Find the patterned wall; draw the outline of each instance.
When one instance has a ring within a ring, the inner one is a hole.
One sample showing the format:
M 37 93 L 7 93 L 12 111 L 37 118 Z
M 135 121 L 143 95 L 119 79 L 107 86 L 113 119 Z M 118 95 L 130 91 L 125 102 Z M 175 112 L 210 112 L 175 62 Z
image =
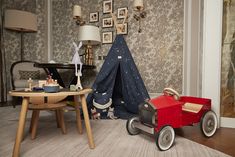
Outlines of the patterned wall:
M 24 51 L 24 60 L 44 61 L 45 63 L 47 60 L 46 47 L 46 31 L 45 31 L 47 27 L 46 21 L 46 8 L 45 1 L 39 0 L 4 0 L 3 2 L 4 6 L 4 10 L 7 9 L 17 9 L 31 12 L 36 14 L 37 16 L 38 25 L 38 29 L 37 33 L 24 33 L 23 37 L 24 43 L 23 47 Z M 4 49 L 6 56 L 7 81 L 8 79 L 7 83 L 8 91 L 10 88 L 10 68 L 11 64 L 15 62 L 20 60 L 20 33 L 18 32 L 13 31 L 4 29 L 3 33 L 4 39 Z
M 142 33 L 138 33 L 138 23 L 133 17 L 133 9 L 132 11 L 133 0 L 113 0 L 114 12 L 117 13 L 117 8 L 122 7 L 129 7 L 128 28 L 128 35 L 124 36 L 149 93 L 157 93 L 162 91 L 164 87 L 172 87 L 182 93 L 183 49 L 183 11 L 184 7 L 183 0 L 145 0 L 145 9 L 147 13 L 147 17 L 142 22 L 143 29 Z M 102 6 L 103 0 L 52 0 L 53 18 L 52 16 L 53 54 L 53 58 L 52 59 L 58 62 L 69 62 L 72 58 L 72 41 L 77 41 L 77 32 L 78 27 L 72 19 L 72 9 L 74 4 L 82 5 L 83 17 L 89 25 L 89 12 L 99 11 L 99 22 L 90 24 L 100 26 L 101 32 L 108 31 L 113 31 L 114 37 L 115 39 L 115 27 L 102 29 L 102 18 L 111 16 L 108 14 L 102 14 Z M 5 8 L 17 8 L 33 12 L 38 15 L 38 32 L 36 33 L 24 35 L 24 43 L 25 59 L 45 62 L 47 61 L 46 46 L 46 0 L 9 0 L 4 2 L 5 4 Z M 18 33 L 4 30 L 5 42 L 5 47 L 8 69 L 12 63 L 19 60 L 20 56 L 20 37 Z M 98 56 L 106 56 L 111 46 L 111 44 L 101 44 L 94 47 L 96 71 L 98 72 L 103 63 L 103 60 L 98 60 Z M 91 72 L 92 77 L 85 79 L 85 84 L 91 84 L 95 77 L 95 74 Z
M 142 22 L 143 29 L 142 33 L 138 33 L 138 22 L 133 17 L 133 12 L 132 8 L 133 0 L 126 0 L 122 1 L 118 0 L 113 0 L 114 12 L 117 13 L 117 8 L 122 7 L 129 7 L 128 28 L 128 35 L 125 35 L 125 38 L 136 64 L 147 88 L 149 93 L 157 93 L 162 91 L 164 87 L 172 87 L 182 93 L 182 85 L 183 41 L 183 11 L 184 7 L 183 0 L 151 0 L 145 1 L 145 9 L 147 13 L 147 17 Z M 79 1 L 71 0 L 66 1 L 60 0 L 53 0 L 53 53 L 55 61 L 69 62 L 72 57 L 72 41 L 76 41 L 77 33 L 77 27 L 72 19 L 72 7 L 74 4 L 78 4 L 82 6 L 83 16 L 89 25 L 89 11 L 92 12 L 99 11 L 99 22 L 90 24 L 100 26 L 101 32 L 109 31 L 113 31 L 114 37 L 115 39 L 115 28 L 102 28 L 102 18 L 111 16 L 108 14 L 102 14 L 102 6 L 103 0 L 99 0 L 95 1 L 91 0 L 83 0 Z M 108 55 L 107 54 L 112 44 L 101 44 L 101 45 L 94 47 L 95 61 L 98 72 L 103 63 L 103 60 L 98 60 L 98 56 Z
M 223 24 L 222 45 L 222 57 L 221 62 L 222 60 L 221 67 L 221 115 L 224 117 L 235 117 L 235 84 L 234 80 L 235 76 L 235 0 L 224 0 L 223 5 L 224 3 L 223 12 Z

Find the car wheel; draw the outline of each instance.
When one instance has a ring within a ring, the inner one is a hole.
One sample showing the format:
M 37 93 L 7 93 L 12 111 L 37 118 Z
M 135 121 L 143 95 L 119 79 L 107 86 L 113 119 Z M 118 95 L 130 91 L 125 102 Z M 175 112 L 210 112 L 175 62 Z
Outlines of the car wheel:
M 164 126 L 159 132 L 157 135 L 156 140 L 156 144 L 159 149 L 159 150 L 164 151 L 169 149 L 173 144 L 175 138 L 175 134 L 174 129 L 170 126 Z
M 201 120 L 201 130 L 203 134 L 207 137 L 210 137 L 214 135 L 216 131 L 218 123 L 216 114 L 213 111 L 209 111 L 205 113 Z
M 137 117 L 133 117 L 131 118 L 127 121 L 126 126 L 127 132 L 131 135 L 136 135 L 140 133 L 140 130 L 138 128 L 134 127 L 133 122 L 139 122 L 139 118 Z

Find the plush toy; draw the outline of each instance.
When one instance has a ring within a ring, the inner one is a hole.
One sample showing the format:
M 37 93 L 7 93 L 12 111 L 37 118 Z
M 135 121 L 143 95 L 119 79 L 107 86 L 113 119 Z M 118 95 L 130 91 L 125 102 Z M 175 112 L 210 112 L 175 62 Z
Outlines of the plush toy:
M 94 120 L 99 120 L 100 118 L 100 112 L 99 114 L 96 110 L 96 108 L 92 109 L 91 110 L 92 117 L 90 117 Z
M 114 111 L 113 113 L 114 109 L 115 108 L 110 107 L 109 108 L 108 112 L 107 117 L 110 117 L 108 118 L 115 120 L 113 119 L 117 119 L 118 118 L 114 116 Z

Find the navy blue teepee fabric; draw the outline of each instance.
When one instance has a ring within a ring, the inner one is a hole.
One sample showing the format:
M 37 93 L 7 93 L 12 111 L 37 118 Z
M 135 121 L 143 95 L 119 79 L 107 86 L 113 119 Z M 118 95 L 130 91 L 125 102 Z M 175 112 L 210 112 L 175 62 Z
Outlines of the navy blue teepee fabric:
M 93 99 L 100 95 L 104 95 L 105 92 L 105 96 L 102 101 L 106 103 L 108 98 L 112 98 L 112 105 L 114 108 L 114 112 L 115 116 L 122 118 L 128 118 L 132 114 L 138 113 L 138 105 L 143 102 L 147 99 L 149 99 L 149 96 L 142 79 L 135 64 L 125 40 L 122 35 L 117 35 L 113 44 L 110 50 L 100 71 L 97 76 L 92 88 L 94 92 L 88 95 L 87 100 L 89 109 L 93 104 Z

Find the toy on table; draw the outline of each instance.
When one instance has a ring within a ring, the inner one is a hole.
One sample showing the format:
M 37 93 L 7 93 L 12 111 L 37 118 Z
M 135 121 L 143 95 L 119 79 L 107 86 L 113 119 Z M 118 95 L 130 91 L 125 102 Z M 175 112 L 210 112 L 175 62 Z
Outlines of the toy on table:
M 180 96 L 177 91 L 170 88 L 165 88 L 162 95 L 156 98 L 151 99 L 146 101 L 142 104 L 139 105 L 139 115 L 135 117 L 129 119 L 126 124 L 126 129 L 130 135 L 135 135 L 141 132 L 140 130 L 147 132 L 151 134 L 156 135 L 156 144 L 160 150 L 164 151 L 169 149 L 174 143 L 175 135 L 174 128 L 178 128 L 195 124 L 200 122 L 201 130 L 203 134 L 207 137 L 211 137 L 215 134 L 218 123 L 216 114 L 211 110 L 211 101 L 210 99 L 194 97 L 186 96 Z
M 32 87 L 34 87 L 32 85 L 33 81 L 30 77 L 27 81 L 28 83 L 28 88 L 23 89 L 26 91 L 32 91 Z
M 78 52 L 82 45 L 82 42 L 79 43 L 79 46 L 76 46 L 78 45 L 74 42 L 73 41 L 74 51 L 74 55 L 72 61 L 73 64 L 75 64 L 75 76 L 77 76 L 77 81 L 76 88 L 77 90 L 82 89 L 84 88 L 82 87 L 80 78 L 82 75 L 82 65 L 83 65 L 79 56 Z M 77 67 L 78 63 L 80 67 L 78 71 Z
M 44 88 L 44 91 L 48 93 L 52 93 L 59 92 L 60 86 L 57 82 L 57 80 L 52 79 L 52 77 L 53 76 L 49 75 L 48 76 L 46 83 L 43 88 Z
M 39 80 L 38 82 L 38 86 L 39 88 L 43 88 L 45 84 L 46 85 L 47 84 L 47 80 Z
M 28 81 L 29 85 L 29 89 L 32 90 L 32 85 L 33 81 L 30 77 Z

